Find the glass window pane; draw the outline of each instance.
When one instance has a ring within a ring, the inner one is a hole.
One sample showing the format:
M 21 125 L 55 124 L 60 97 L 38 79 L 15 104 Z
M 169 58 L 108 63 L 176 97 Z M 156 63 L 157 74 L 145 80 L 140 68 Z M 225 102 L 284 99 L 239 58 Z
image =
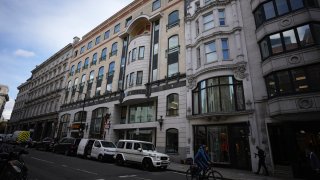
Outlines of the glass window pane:
M 208 62 L 212 62 L 217 60 L 217 56 L 215 42 L 211 42 L 213 43 L 207 44 L 205 45 L 206 61 Z
M 169 49 L 176 47 L 179 45 L 178 38 L 178 36 L 176 35 L 171 37 L 170 36 L 169 43 Z
M 305 72 L 303 69 L 294 69 L 296 70 L 291 70 L 291 73 L 293 77 L 292 76 L 293 81 L 293 85 L 294 85 L 295 92 L 301 92 L 308 91 L 309 89 Z
M 266 38 L 260 42 L 260 48 L 262 55 L 263 58 L 266 58 L 270 56 L 270 55 L 269 51 L 270 53 L 268 42 Z
M 199 111 L 198 102 L 199 104 L 198 99 L 198 92 L 194 92 L 193 95 L 193 114 L 199 114 Z
M 267 20 L 271 18 L 275 17 L 275 12 L 273 4 L 273 1 L 269 1 L 271 2 L 266 3 L 263 5 L 264 9 L 265 16 Z
M 179 20 L 179 11 L 175 11 L 170 14 L 169 13 L 168 22 L 169 25 L 175 23 Z
M 273 75 L 272 74 L 266 77 L 266 81 L 267 89 L 269 97 L 273 97 L 276 96 L 277 93 L 275 80 Z
M 278 72 L 277 75 L 278 80 L 279 84 L 279 93 L 284 94 L 290 93 L 292 92 L 292 88 L 289 76 L 288 71 L 284 71 L 282 72 Z
M 287 3 L 287 0 L 275 0 L 275 1 L 277 8 L 278 15 L 281 15 L 287 13 L 289 11 Z
M 200 91 L 200 99 L 201 97 L 200 101 L 201 105 L 200 103 L 201 108 L 200 106 L 201 112 L 202 113 L 207 113 L 207 98 L 206 89 L 204 89 Z
M 243 87 L 242 84 L 240 85 L 235 86 L 236 90 L 235 88 L 236 93 L 237 103 L 237 110 L 245 110 L 244 95 Z
M 282 43 L 281 40 L 280 33 L 276 34 L 270 36 L 270 40 L 272 52 L 274 54 L 279 53 L 283 51 Z
M 221 105 L 222 111 L 228 112 L 233 111 L 235 111 L 235 105 L 234 94 L 234 90 L 232 85 L 228 86 L 222 86 L 220 87 L 221 97 Z
M 283 34 L 283 38 L 285 43 L 286 50 L 290 50 L 293 49 L 298 48 L 298 46 L 295 35 L 294 30 L 289 30 L 282 33 Z
M 203 17 L 204 30 L 208 30 L 214 27 L 214 19 L 213 14 L 209 14 L 204 16 Z
M 208 112 L 219 112 L 221 111 L 220 104 L 220 98 L 219 87 L 217 86 L 209 88 L 208 89 Z
M 263 9 L 261 5 L 254 13 L 255 21 L 257 27 L 258 27 L 264 22 L 264 18 Z
M 166 152 L 169 153 L 178 153 L 178 130 L 176 129 L 169 129 L 168 131 L 167 129 L 166 136 Z
M 320 44 L 320 32 L 319 34 L 320 30 L 320 25 L 318 24 L 313 24 L 313 30 L 314 32 L 318 32 L 319 33 L 315 33 L 314 36 L 315 39 L 317 44 Z
M 178 63 L 176 63 L 168 65 L 168 77 L 169 77 L 177 73 L 178 73 Z
M 303 2 L 303 0 L 290 0 L 291 8 L 293 10 L 299 9 L 303 7 L 304 7 Z
M 228 131 L 227 126 L 210 126 L 212 127 L 208 127 L 208 134 L 207 132 L 208 140 L 209 156 L 211 160 L 211 161 L 216 162 L 225 163 L 230 161 L 229 152 L 228 133 Z
M 309 25 L 305 25 L 303 26 L 297 28 L 297 29 L 300 42 L 300 43 L 302 46 L 306 46 L 314 43 L 314 39 L 313 38 L 310 30 L 310 26 Z

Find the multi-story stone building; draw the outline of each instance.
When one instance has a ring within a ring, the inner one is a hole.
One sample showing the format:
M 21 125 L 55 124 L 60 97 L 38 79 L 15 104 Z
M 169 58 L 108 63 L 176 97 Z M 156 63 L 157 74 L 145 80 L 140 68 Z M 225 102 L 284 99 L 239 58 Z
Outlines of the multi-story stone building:
M 153 142 L 160 151 L 171 154 L 173 159 L 185 159 L 186 153 L 190 152 L 186 141 L 188 132 L 186 117 L 185 67 L 184 40 L 184 1 L 180 0 L 169 1 L 165 0 L 135 0 L 85 35 L 74 48 L 74 53 L 70 65 L 70 70 L 65 98 L 60 114 L 60 123 L 57 137 L 70 136 L 77 137 L 102 138 L 114 141 L 121 139 L 138 139 Z
M 32 137 L 35 141 L 47 137 L 53 137 L 58 123 L 58 112 L 60 108 L 62 94 L 64 89 L 65 79 L 68 72 L 68 66 L 69 60 L 72 55 L 72 44 L 69 44 L 63 48 L 33 70 L 31 78 L 27 80 L 28 81 L 18 87 L 19 93 L 13 110 L 13 114 L 9 124 L 11 132 L 15 130 L 29 130 L 33 133 Z
M 1 118 L 6 102 L 10 100 L 9 99 L 8 93 L 9 89 L 8 86 L 0 84 L 0 116 Z
M 259 118 L 259 123 L 257 127 L 257 131 L 261 132 L 260 141 L 266 148 L 268 155 L 272 157 L 270 161 L 276 173 L 283 171 L 296 177 L 308 177 L 308 173 L 309 161 L 307 153 L 309 149 L 319 156 L 320 154 L 320 108 L 320 95 L 319 97 L 320 85 L 320 17 L 319 0 L 269 0 L 267 1 L 251 0 L 250 3 L 241 2 L 243 16 L 245 37 L 247 41 L 247 46 L 249 57 L 249 64 L 251 72 L 251 77 L 254 77 L 252 86 L 255 106 L 255 110 L 258 110 Z

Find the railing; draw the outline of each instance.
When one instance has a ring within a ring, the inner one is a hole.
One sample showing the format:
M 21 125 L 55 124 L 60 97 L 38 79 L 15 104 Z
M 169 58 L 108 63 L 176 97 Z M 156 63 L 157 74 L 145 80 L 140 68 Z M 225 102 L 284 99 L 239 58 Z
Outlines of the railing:
M 167 30 L 173 27 L 178 25 L 180 28 L 180 19 L 177 20 L 173 22 L 171 22 L 171 23 L 166 25 L 166 30 Z
M 82 69 L 82 70 L 87 69 L 89 65 L 87 64 L 83 66 Z
M 110 58 L 111 57 L 115 55 L 117 55 L 117 50 L 113 51 L 112 50 L 109 54 Z

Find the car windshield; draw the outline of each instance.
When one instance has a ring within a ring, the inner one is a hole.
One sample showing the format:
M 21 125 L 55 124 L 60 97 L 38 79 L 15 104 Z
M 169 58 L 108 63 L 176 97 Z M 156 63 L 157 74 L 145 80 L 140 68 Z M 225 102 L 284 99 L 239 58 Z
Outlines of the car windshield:
M 101 143 L 103 147 L 112 148 L 116 148 L 114 144 L 112 142 L 102 141 L 101 142 Z
M 148 150 L 154 151 L 155 149 L 154 145 L 150 143 L 141 143 L 142 145 L 142 149 L 145 150 L 150 151 Z

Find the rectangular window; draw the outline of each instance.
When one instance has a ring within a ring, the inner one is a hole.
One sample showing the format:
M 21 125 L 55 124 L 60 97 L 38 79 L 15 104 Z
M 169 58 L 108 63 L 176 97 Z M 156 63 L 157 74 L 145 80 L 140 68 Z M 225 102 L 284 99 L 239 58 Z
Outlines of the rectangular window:
M 85 46 L 82 46 L 80 50 L 80 54 L 82 54 L 84 52 L 85 48 Z
M 205 44 L 205 48 L 206 62 L 209 62 L 207 63 L 217 61 L 217 56 L 215 43 L 214 41 L 208 44 Z
M 125 26 L 126 27 L 130 24 L 132 20 L 132 16 L 130 16 L 130 17 L 126 19 Z
M 292 89 L 290 79 L 288 72 L 289 71 L 281 71 L 283 72 L 278 72 L 277 75 L 278 80 L 279 92 L 281 94 L 287 94 L 292 92 Z
M 294 31 L 295 30 L 290 30 L 286 31 L 282 33 L 286 49 L 287 50 L 295 49 L 298 48 L 298 43 L 297 45 L 296 37 Z
M 201 51 L 200 53 L 200 48 L 199 46 L 196 50 L 197 62 L 197 67 L 200 67 L 201 65 L 201 53 L 200 55 Z
M 134 78 L 134 72 L 132 72 L 131 74 L 130 72 L 130 76 L 129 79 L 130 77 L 129 82 L 129 86 L 133 86 Z
M 275 34 L 270 36 L 271 49 L 273 54 L 279 53 L 284 51 L 283 50 L 281 38 L 280 33 Z
M 136 60 L 136 49 L 135 47 L 132 51 L 132 62 Z
M 311 33 L 310 27 L 309 25 L 305 25 L 297 28 L 300 44 L 302 46 L 306 46 L 314 43 L 314 40 Z
M 219 20 L 220 26 L 226 25 L 225 24 L 225 10 L 224 9 L 220 9 L 218 10 L 219 16 Z
M 109 30 L 105 32 L 104 35 L 104 39 L 108 39 L 110 35 L 110 30 Z
M 286 13 L 289 12 L 288 3 L 287 5 L 287 0 L 275 0 L 276 5 L 277 9 L 278 15 L 281 15 Z
M 150 122 L 155 121 L 155 107 L 153 104 L 153 102 L 149 103 L 132 106 L 130 106 L 129 111 L 129 123 L 139 123 Z M 141 130 L 140 131 L 141 133 Z
M 276 87 L 275 79 L 273 75 L 270 75 L 266 77 L 266 84 L 268 92 L 269 97 L 273 97 L 275 96 L 277 92 Z
M 199 21 L 197 19 L 195 23 L 196 23 L 196 34 L 197 36 L 200 32 L 199 25 Z
M 114 27 L 114 34 L 118 33 L 120 30 L 120 23 L 118 24 Z
M 222 44 L 222 48 L 223 60 L 227 60 L 230 59 L 229 54 L 228 39 L 226 38 L 222 38 L 224 39 L 221 39 Z
M 303 2 L 303 0 L 290 0 L 291 9 L 294 10 L 296 10 L 304 7 Z
M 302 92 L 309 91 L 309 88 L 307 80 L 305 71 L 303 70 L 305 69 L 294 69 L 296 70 L 291 70 L 291 71 L 293 82 L 295 92 Z
M 203 21 L 204 31 L 211 29 L 214 27 L 214 17 L 212 13 L 208 14 L 203 16 Z
M 260 43 L 260 48 L 262 56 L 263 60 L 264 59 L 270 56 L 270 51 L 267 38 L 263 39 Z
M 161 3 L 160 0 L 155 0 L 152 5 L 152 11 L 154 11 L 160 8 L 161 7 Z
M 144 71 L 138 71 L 137 74 L 136 83 L 137 85 L 141 85 L 142 84 L 143 72 Z
M 92 41 L 90 41 L 87 46 L 87 48 L 88 50 L 92 48 Z
M 131 59 L 131 51 L 129 51 L 128 60 L 128 64 L 130 64 L 130 59 L 131 61 L 130 57 Z
M 259 7 L 258 7 L 256 11 L 254 13 L 256 27 L 259 27 L 262 23 L 263 25 L 264 20 L 264 16 L 263 7 L 261 6 Z
M 144 53 L 145 47 L 144 46 L 140 46 L 139 49 L 138 59 L 144 59 Z
M 318 65 L 314 65 L 307 68 L 306 70 L 308 74 L 308 81 L 312 90 L 320 90 L 320 64 L 316 64 Z
M 270 19 L 276 16 L 275 11 L 273 4 L 273 1 L 269 1 L 271 2 L 266 3 L 263 5 L 264 9 L 265 15 L 266 20 Z
M 126 78 L 125 89 L 127 89 L 128 83 L 128 76 L 130 75 L 127 75 Z
M 99 44 L 100 42 L 100 36 L 96 37 L 95 45 Z

